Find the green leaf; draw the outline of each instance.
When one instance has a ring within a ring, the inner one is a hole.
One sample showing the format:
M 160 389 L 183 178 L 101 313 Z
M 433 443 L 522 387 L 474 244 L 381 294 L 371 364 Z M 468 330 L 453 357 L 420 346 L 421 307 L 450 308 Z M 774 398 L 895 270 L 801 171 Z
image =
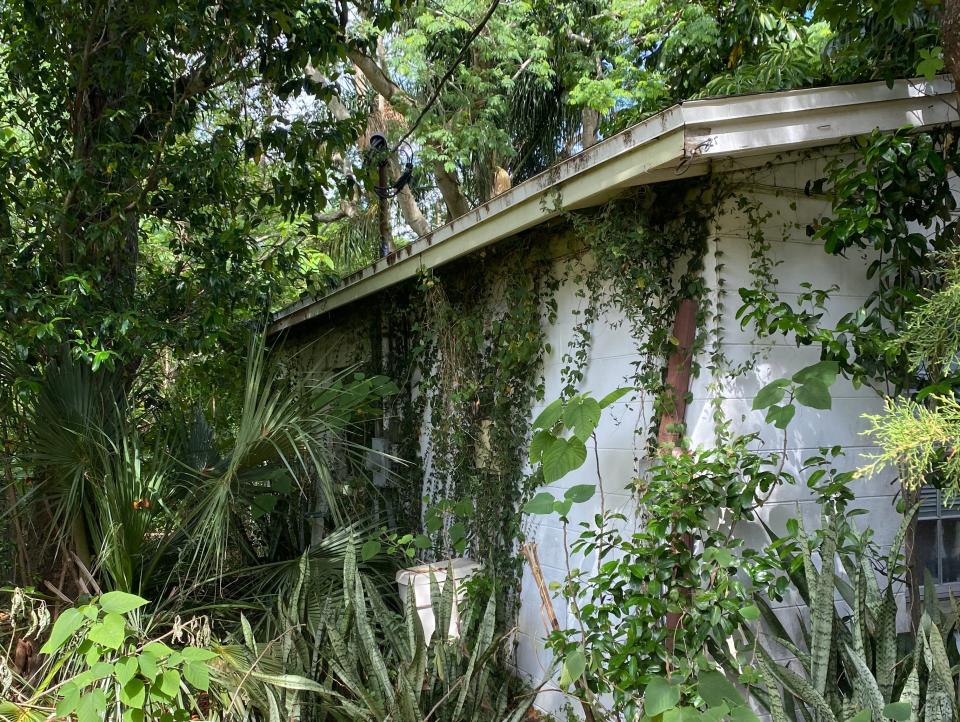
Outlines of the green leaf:
M 900 722 L 906 722 L 911 718 L 912 710 L 912 705 L 908 702 L 898 702 L 886 704 L 883 709 L 884 716 Z
M 793 375 L 792 380 L 798 384 L 803 385 L 813 382 L 828 387 L 835 382 L 839 372 L 839 366 L 837 362 L 828 360 L 819 362 L 801 369 Z
M 122 704 L 141 710 L 144 706 L 146 698 L 146 691 L 144 683 L 140 678 L 133 678 L 123 685 L 120 691 L 119 698 Z
M 828 387 L 816 381 L 811 381 L 798 388 L 795 394 L 796 401 L 803 405 L 812 408 L 826 410 L 832 409 L 832 399 Z
M 554 506 L 554 512 L 563 517 L 567 515 L 572 507 L 572 501 L 568 499 L 564 499 L 555 501 Z
M 632 387 L 622 387 L 610 392 L 599 401 L 599 406 L 602 408 L 606 408 L 630 392 L 636 390 Z
M 557 399 L 546 407 L 543 410 L 536 418 L 533 423 L 533 429 L 537 430 L 542 429 L 551 430 L 560 419 L 563 413 L 563 404 L 561 399 Z
M 138 670 L 138 663 L 136 657 L 123 657 L 114 663 L 114 675 L 117 679 L 121 687 L 127 684 L 130 680 L 134 678 Z
M 99 688 L 95 688 L 81 698 L 76 708 L 77 722 L 102 722 L 104 713 L 106 710 L 106 698 L 103 690 Z
M 101 596 L 99 600 L 100 605 L 105 613 L 125 614 L 149 603 L 148 600 L 136 595 L 120 591 L 112 591 Z
M 540 462 L 543 453 L 557 438 L 552 432 L 545 430 L 541 430 L 534 433 L 531 439 L 528 453 L 528 457 L 531 464 L 535 464 Z
M 540 492 L 523 506 L 523 512 L 530 514 L 544 515 L 553 514 L 555 498 L 548 492 Z
M 750 604 L 745 606 L 740 609 L 740 614 L 743 619 L 747 621 L 757 621 L 760 617 L 760 609 L 755 605 Z
M 786 428 L 795 415 L 796 409 L 791 403 L 783 406 L 779 406 L 775 405 L 768 408 L 766 416 L 766 421 L 773 424 L 777 428 L 782 430 Z
M 73 635 L 80 627 L 86 619 L 76 608 L 68 608 L 63 611 L 57 619 L 51 631 L 50 636 L 47 641 L 41 648 L 41 652 L 47 654 L 51 654 L 59 650 Z
M 81 692 L 79 687 L 75 684 L 71 683 L 67 683 L 61 688 L 60 692 L 62 696 L 56 707 L 56 716 L 61 717 L 69 717 L 77 708 L 80 700 Z
M 574 651 L 565 656 L 560 678 L 559 684 L 562 689 L 566 689 L 583 675 L 586 667 L 586 658 L 585 653 L 582 647 L 577 647 Z
M 591 499 L 595 494 L 596 490 L 596 486 L 592 484 L 573 485 L 565 491 L 564 498 L 574 503 L 582 503 Z
M 183 677 L 193 688 L 203 691 L 209 690 L 209 671 L 206 662 L 187 662 L 182 668 Z
M 730 681 L 720 672 L 712 671 L 707 671 L 699 674 L 698 693 L 711 708 L 717 707 L 728 701 L 736 707 L 745 703 L 743 697 Z
M 362 545 L 360 552 L 361 560 L 363 561 L 367 561 L 379 554 L 381 550 L 381 543 L 377 540 L 369 540 Z
M 780 402 L 784 397 L 786 392 L 785 389 L 789 384 L 789 380 L 785 379 L 777 379 L 763 387 L 754 398 L 752 406 L 754 410 L 764 409 Z
M 137 659 L 138 664 L 141 674 L 151 682 L 156 679 L 158 672 L 156 657 L 152 653 L 145 651 L 141 653 Z
M 165 670 L 160 677 L 159 684 L 152 688 L 153 693 L 159 692 L 168 699 L 172 698 L 178 693 L 180 686 L 180 674 L 175 670 Z
M 109 613 L 99 622 L 93 626 L 88 634 L 88 638 L 92 641 L 105 647 L 115 650 L 119 648 L 123 642 L 126 636 L 126 621 L 124 617 L 119 614 L 113 613 Z
M 654 677 L 646 687 L 644 693 L 644 711 L 647 717 L 654 717 L 676 706 L 680 699 L 680 691 L 679 687 L 660 677 Z
M 153 641 L 148 643 L 144 646 L 143 651 L 149 653 L 155 657 L 164 657 L 173 653 L 173 649 L 161 642 L 157 641 Z
M 122 718 L 123 722 L 145 722 L 145 715 L 142 709 L 129 708 L 123 712 L 123 716 Z
M 568 439 L 556 439 L 545 451 L 542 458 L 542 467 L 545 482 L 549 484 L 559 480 L 569 472 L 578 468 L 585 462 L 587 455 L 587 450 L 582 440 L 575 436 Z
M 432 543 L 431 538 L 424 534 L 419 534 L 414 537 L 413 543 L 415 547 L 422 550 L 432 548 Z
M 573 429 L 576 437 L 584 442 L 593 433 L 601 418 L 601 406 L 594 398 L 579 396 L 571 400 L 565 408 L 563 416 L 564 425 L 569 429 Z
M 189 662 L 205 662 L 216 658 L 219 656 L 213 651 L 193 646 L 188 646 L 181 650 L 181 652 L 183 659 Z

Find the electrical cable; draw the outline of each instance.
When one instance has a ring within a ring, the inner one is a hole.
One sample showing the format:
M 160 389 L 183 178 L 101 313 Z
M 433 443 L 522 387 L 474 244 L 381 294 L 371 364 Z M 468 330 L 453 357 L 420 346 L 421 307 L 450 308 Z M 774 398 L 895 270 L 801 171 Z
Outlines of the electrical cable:
M 464 59 L 469 48 L 473 41 L 483 29 L 492 16 L 501 0 L 493 0 L 486 13 L 468 37 L 455 60 L 439 81 L 432 95 L 414 122 L 393 149 L 395 153 L 399 148 L 412 134 L 417 128 L 427 113 L 439 97 L 443 87 Z

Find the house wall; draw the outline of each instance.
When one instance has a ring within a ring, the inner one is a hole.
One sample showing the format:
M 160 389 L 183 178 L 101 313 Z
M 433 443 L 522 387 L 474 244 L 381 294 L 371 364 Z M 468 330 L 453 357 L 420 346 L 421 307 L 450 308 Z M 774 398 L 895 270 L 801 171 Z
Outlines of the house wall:
M 704 264 L 712 307 L 722 301 L 724 310 L 711 323 L 730 366 L 710 376 L 706 349 L 699 360 L 704 371 L 691 382 L 692 400 L 685 413 L 691 443 L 707 447 L 715 439 L 714 410 L 718 402 L 735 433 L 759 432 L 763 449 L 775 453 L 785 442 L 751 407 L 756 392 L 772 379 L 786 377 L 819 359 L 818 347 L 797 348 L 792 339 L 779 337 L 758 341 L 750 328 L 743 329 L 734 315 L 741 302 L 737 289 L 751 285 L 751 222 L 731 204 L 718 217 Z M 740 192 L 757 202 L 766 218 L 761 227 L 776 266 L 772 269 L 782 299 L 795 302 L 806 281 L 821 289 L 837 284 L 824 318 L 827 323 L 859 305 L 874 287 L 864 276 L 870 256 L 856 253 L 845 259 L 828 256 L 806 233 L 806 225 L 830 211 L 829 200 L 806 197 L 803 190 L 807 180 L 823 176 L 824 159 L 774 163 L 761 172 L 730 175 L 731 183 L 745 183 Z M 596 483 L 598 465 L 608 508 L 633 509 L 629 486 L 641 469 L 651 409 L 648 401 L 618 402 L 605 414 L 597 433 L 599 448 L 591 450 L 586 464 L 553 486 L 555 495 L 575 484 Z M 797 471 L 804 459 L 815 454 L 820 446 L 842 445 L 845 455 L 837 465 L 844 470 L 859 467 L 872 449 L 862 435 L 862 414 L 879 412 L 883 401 L 869 388 L 856 389 L 842 378 L 832 387 L 833 409 L 829 411 L 800 408 L 786 435 L 787 471 Z M 599 318 L 593 330 L 593 345 L 581 390 L 600 397 L 618 386 L 628 385 L 637 356 L 635 343 L 615 312 Z M 517 652 L 517 667 L 534 682 L 541 683 L 552 659 L 543 647 L 544 625 L 538 592 L 528 568 L 523 576 Z M 563 352 L 574 337 L 575 311 L 585 305 L 572 281 L 560 288 L 558 323 L 547 331 L 552 350 L 544 365 L 546 392 L 544 402 L 532 410 L 532 419 L 559 394 Z M 889 477 L 856 480 L 857 506 L 869 510 L 864 523 L 872 526 L 879 545 L 888 545 L 900 522 L 891 501 L 896 489 Z M 775 531 L 783 531 L 787 520 L 799 515 L 810 529 L 819 525 L 818 509 L 804 483 L 777 489 L 760 513 Z M 555 516 L 527 519 L 528 536 L 538 544 L 539 557 L 547 582 L 561 581 L 566 573 L 562 530 Z M 572 700 L 548 685 L 538 697 L 537 707 L 562 719 Z M 573 509 L 572 522 L 589 519 L 599 510 L 599 496 Z M 777 610 L 788 628 L 796 622 L 795 599 L 787 599 Z M 553 602 L 561 625 L 573 624 L 561 599 Z M 746 539 L 761 542 L 762 534 L 756 527 L 739 530 Z M 750 361 L 753 368 L 734 377 L 729 369 Z M 588 566 L 592 560 L 572 559 L 574 566 Z

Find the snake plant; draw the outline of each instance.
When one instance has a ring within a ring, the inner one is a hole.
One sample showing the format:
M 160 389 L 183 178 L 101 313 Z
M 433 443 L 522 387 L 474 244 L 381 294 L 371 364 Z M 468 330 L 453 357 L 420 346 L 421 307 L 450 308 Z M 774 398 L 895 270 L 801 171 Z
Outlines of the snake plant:
M 325 659 L 319 674 L 325 679 L 321 696 L 327 719 L 345 722 L 519 722 L 534 702 L 530 693 L 516 698 L 511 693 L 511 676 L 497 663 L 507 636 L 495 633 L 496 595 L 491 593 L 485 605 L 475 602 L 462 611 L 461 638 L 448 638 L 439 631 L 449 629 L 454 600 L 454 584 L 446 583 L 441 591 L 435 578 L 431 578 L 433 607 L 438 631 L 426 642 L 416 608 L 411 584 L 402 615 L 391 609 L 374 582 L 357 573 L 355 553 L 350 550 L 344 564 L 345 605 L 340 610 L 328 609 L 317 643 L 325 645 Z
M 902 549 L 906 531 L 916 509 L 907 513 L 885 560 L 876 559 L 860 541 L 842 516 L 825 516 L 815 544 L 799 524 L 793 546 L 771 534 L 782 565 L 808 610 L 798 615 L 800 635 L 791 635 L 765 599 L 757 599 L 766 627 L 756 636 L 748 632 L 755 658 L 757 696 L 764 701 L 774 722 L 828 722 L 896 720 L 902 722 L 945 722 L 958 718 L 956 666 L 947 651 L 946 641 L 957 635 L 958 608 L 954 604 L 949 614 L 942 611 L 931 581 L 926 585 L 924 614 L 916 634 L 897 634 L 896 586 L 904 568 Z M 787 663 L 775 661 L 777 647 L 793 659 Z M 878 568 L 886 578 L 882 589 L 878 580 Z M 814 551 L 821 559 L 819 570 L 814 563 Z M 958 645 L 950 644 L 955 658 Z

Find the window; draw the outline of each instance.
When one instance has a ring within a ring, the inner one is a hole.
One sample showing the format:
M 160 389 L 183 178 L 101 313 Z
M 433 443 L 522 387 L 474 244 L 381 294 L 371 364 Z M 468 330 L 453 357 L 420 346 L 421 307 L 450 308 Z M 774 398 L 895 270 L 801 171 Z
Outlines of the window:
M 933 487 L 925 486 L 920 489 L 920 505 L 918 516 L 915 543 L 915 550 L 920 555 L 920 560 L 929 571 L 938 585 L 960 585 L 960 499 L 954 498 L 949 505 L 944 505 L 941 491 Z

